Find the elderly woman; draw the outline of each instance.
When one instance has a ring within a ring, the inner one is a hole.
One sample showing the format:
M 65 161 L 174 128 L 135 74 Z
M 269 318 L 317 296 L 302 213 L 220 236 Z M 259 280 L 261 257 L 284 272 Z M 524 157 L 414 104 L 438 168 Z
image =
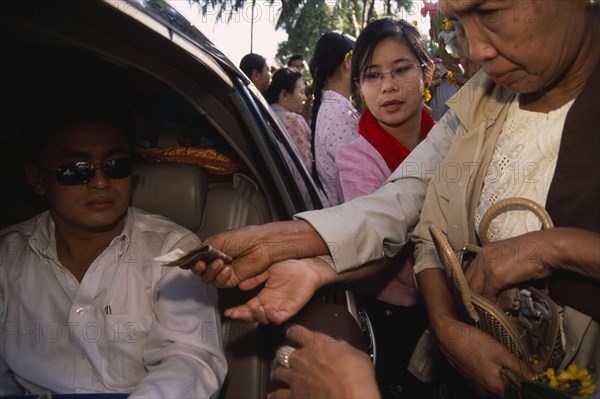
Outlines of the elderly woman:
M 482 393 L 502 394 L 504 387 L 500 370 L 505 367 L 520 375 L 530 376 L 530 365 L 521 363 L 504 348 L 482 332 L 458 320 L 452 297 L 427 230 L 430 223 L 440 227 L 455 246 L 478 242 L 476 232 L 482 213 L 501 198 L 517 196 L 526 197 L 544 205 L 554 221 L 555 229 L 540 231 L 536 219 L 508 213 L 495 220 L 490 228 L 495 241 L 484 248 L 471 265 L 470 285 L 492 299 L 501 289 L 526 281 L 550 277 L 550 292 L 553 298 L 565 307 L 564 317 L 567 353 L 563 366 L 570 363 L 586 368 L 590 363 L 600 364 L 597 303 L 600 296 L 600 202 L 600 164 L 595 160 L 600 143 L 600 127 L 597 122 L 600 104 L 600 8 L 597 1 L 582 0 L 506 1 L 498 2 L 440 0 L 443 13 L 456 21 L 467 37 L 469 58 L 481 64 L 482 70 L 450 101 L 451 111 L 460 121 L 454 141 L 429 188 L 419 224 L 414 235 L 417 245 L 417 283 L 426 303 L 433 332 L 444 355 Z M 277 367 L 273 377 L 288 384 L 290 388 L 274 392 L 273 397 L 310 396 L 378 397 L 378 393 L 366 357 L 343 343 L 332 344 L 323 339 L 310 338 L 311 332 L 300 330 L 293 333 L 301 347 L 288 355 L 282 363 L 291 368 Z M 322 255 L 323 245 L 297 220 L 294 228 L 270 226 L 260 235 L 266 242 L 277 229 L 281 246 L 284 228 L 298 243 L 300 239 L 318 249 L 299 248 L 301 254 Z M 406 203 L 381 201 L 381 192 L 376 205 L 382 215 L 388 216 L 393 208 L 406 217 Z M 250 274 L 238 260 L 235 268 L 224 268 L 221 277 L 227 279 L 246 277 Z M 364 238 L 364 247 L 381 247 L 395 235 L 387 232 L 382 239 Z M 382 250 L 374 250 L 366 256 L 361 248 L 360 261 L 374 260 Z M 219 265 L 210 265 L 208 278 L 214 278 Z M 370 224 L 385 224 L 382 220 L 372 220 Z M 338 258 L 344 258 L 348 252 L 338 252 Z M 318 381 L 336 381 L 335 385 L 324 383 Z
M 528 198 L 546 207 L 557 228 L 539 232 L 541 224 L 532 213 L 506 212 L 492 222 L 489 233 L 493 240 L 475 259 L 468 274 L 471 287 L 492 299 L 505 288 L 528 281 L 549 277 L 551 296 L 565 308 L 566 356 L 563 365 L 571 363 L 583 368 L 600 363 L 600 346 L 598 324 L 600 313 L 595 305 L 600 298 L 599 214 L 600 176 L 595 154 L 600 143 L 600 129 L 595 116 L 600 110 L 600 11 L 596 3 L 587 1 L 495 2 L 448 2 L 443 2 L 444 14 L 459 21 L 458 26 L 467 35 L 470 57 L 480 63 L 485 74 L 476 75 L 477 87 L 470 93 L 473 103 L 459 101 L 450 105 L 461 121 L 455 140 L 429 188 L 420 220 L 413 237 L 417 244 L 415 269 L 418 285 L 426 303 L 432 329 L 442 352 L 454 367 L 474 383 L 480 392 L 502 393 L 504 388 L 500 375 L 501 367 L 526 376 L 528 364 L 520 364 L 506 349 L 479 330 L 459 321 L 447 283 L 428 230 L 430 225 L 440 226 L 456 249 L 480 239 L 476 233 L 485 211 L 502 199 L 514 197 Z M 523 17 L 526 8 L 534 18 L 528 22 L 515 19 L 516 14 Z

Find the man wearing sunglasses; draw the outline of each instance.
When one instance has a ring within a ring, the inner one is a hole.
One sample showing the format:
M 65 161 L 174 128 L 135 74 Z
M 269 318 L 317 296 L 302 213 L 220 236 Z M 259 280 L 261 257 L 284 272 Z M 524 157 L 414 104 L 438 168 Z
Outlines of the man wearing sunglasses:
M 133 131 L 133 121 L 111 97 L 100 94 L 69 94 L 52 100 L 34 121 L 29 145 L 33 147 L 31 163 L 26 166 L 26 176 L 35 193 L 47 198 L 48 210 L 25 222 L 11 226 L 0 232 L 0 319 L 2 327 L 0 350 L 0 393 L 82 393 L 103 392 L 132 393 L 132 397 L 216 397 L 226 374 L 226 362 L 223 354 L 216 291 L 189 272 L 163 266 L 153 259 L 177 248 L 188 250 L 199 244 L 198 238 L 191 232 L 161 217 L 130 207 L 132 163 L 129 137 Z

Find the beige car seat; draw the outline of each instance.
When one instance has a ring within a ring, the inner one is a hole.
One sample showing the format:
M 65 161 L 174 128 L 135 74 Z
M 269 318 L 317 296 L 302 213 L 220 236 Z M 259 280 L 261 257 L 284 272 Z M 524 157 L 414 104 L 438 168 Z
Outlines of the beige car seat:
M 271 214 L 267 202 L 256 184 L 247 176 L 241 173 L 233 174 L 228 179 L 219 178 L 217 182 L 211 182 L 211 175 L 198 166 L 183 164 L 140 164 L 135 166 L 132 199 L 132 205 L 153 213 L 162 215 L 195 232 L 202 240 L 222 230 L 238 227 L 247 224 L 261 224 L 271 220 Z M 248 295 L 236 289 L 219 291 L 225 353 L 228 361 L 228 377 L 220 395 L 222 399 L 262 398 L 266 396 L 269 377 L 269 362 L 271 351 L 270 329 L 257 323 L 249 323 L 236 321 L 225 318 L 222 313 L 226 308 L 243 303 Z

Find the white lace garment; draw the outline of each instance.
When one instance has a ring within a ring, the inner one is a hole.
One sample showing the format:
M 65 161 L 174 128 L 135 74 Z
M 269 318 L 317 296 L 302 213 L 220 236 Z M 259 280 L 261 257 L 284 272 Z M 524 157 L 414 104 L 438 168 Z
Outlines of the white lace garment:
M 514 100 L 510 107 L 507 118 L 498 139 L 491 162 L 488 168 L 475 216 L 475 221 L 478 229 L 482 218 L 487 209 L 500 200 L 513 197 L 525 197 L 544 207 L 555 169 L 565 120 L 573 101 L 549 113 L 532 112 L 520 109 L 518 100 Z M 514 237 L 541 228 L 541 223 L 535 215 L 525 210 L 513 210 L 503 213 L 493 220 L 489 229 L 489 237 L 493 241 Z

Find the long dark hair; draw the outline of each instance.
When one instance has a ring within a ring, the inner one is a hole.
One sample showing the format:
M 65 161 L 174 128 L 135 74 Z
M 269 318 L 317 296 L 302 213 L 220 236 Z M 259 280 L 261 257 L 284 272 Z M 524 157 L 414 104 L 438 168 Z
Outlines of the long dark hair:
M 270 85 L 268 89 L 263 94 L 268 103 L 271 104 L 277 103 L 279 98 L 280 93 L 284 90 L 288 93 L 292 94 L 296 88 L 296 85 L 299 79 L 302 79 L 302 73 L 294 69 L 288 67 L 284 67 L 277 70 L 273 73 Z
M 420 64 L 426 64 L 432 61 L 424 42 L 419 32 L 415 26 L 404 20 L 390 17 L 386 17 L 371 22 L 366 26 L 357 39 L 354 48 L 351 66 L 351 76 L 354 81 L 358 81 L 366 66 L 371 64 L 374 51 L 377 45 L 383 40 L 390 37 L 396 39 L 398 42 L 406 44 L 417 58 Z
M 330 31 L 322 35 L 317 42 L 315 48 L 314 53 L 309 64 L 309 69 L 313 79 L 313 86 L 314 96 L 312 108 L 311 126 L 313 145 L 312 147 L 314 152 L 314 140 L 317 116 L 322 100 L 322 93 L 327 79 L 334 74 L 336 70 L 344 61 L 346 54 L 352 50 L 354 45 L 354 39 L 344 34 L 334 31 Z

